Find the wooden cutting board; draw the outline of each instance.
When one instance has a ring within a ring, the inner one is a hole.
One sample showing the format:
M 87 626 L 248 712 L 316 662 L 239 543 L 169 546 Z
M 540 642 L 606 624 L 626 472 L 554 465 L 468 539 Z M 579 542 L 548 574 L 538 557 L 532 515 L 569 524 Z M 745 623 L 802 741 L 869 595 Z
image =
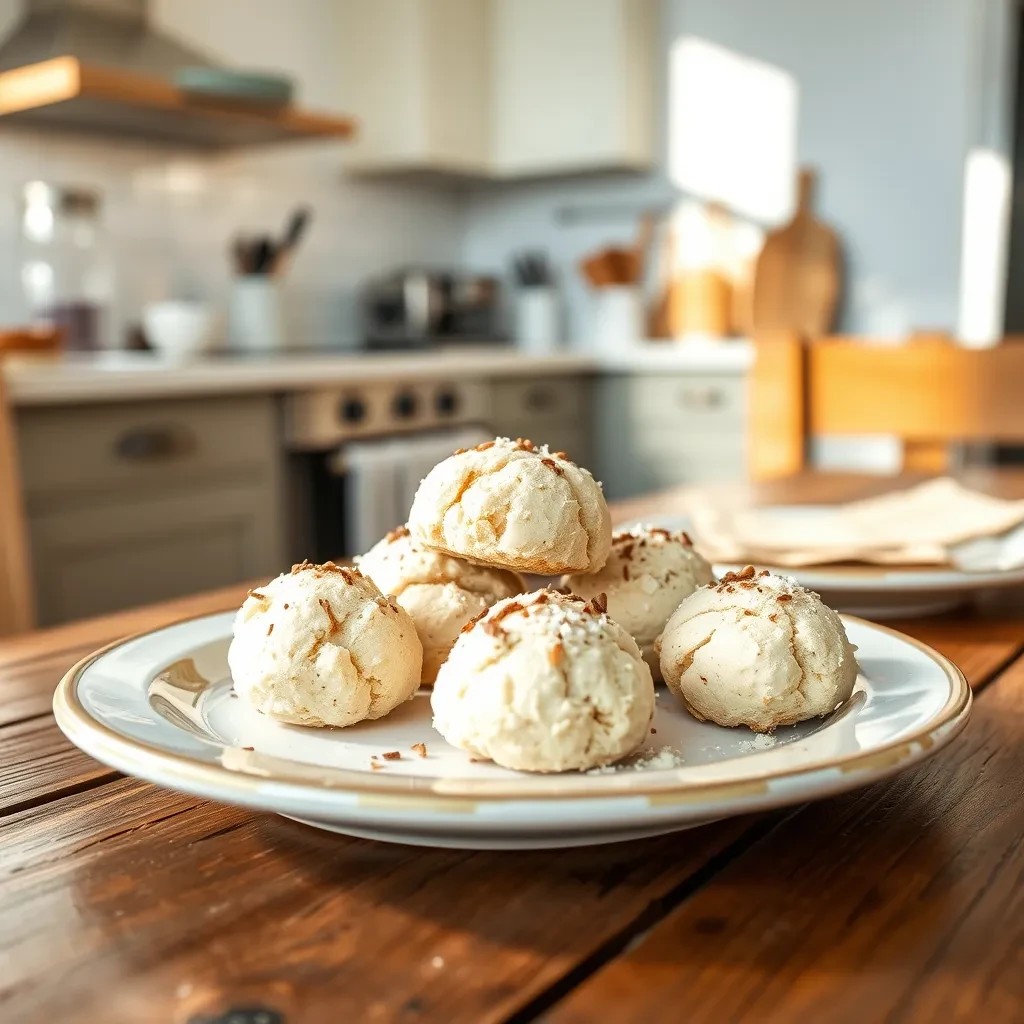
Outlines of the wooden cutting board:
M 811 170 L 802 169 L 799 176 L 797 209 L 790 223 L 768 235 L 757 261 L 754 277 L 752 326 L 755 332 L 778 330 L 794 330 L 813 337 L 829 333 L 833 327 L 840 288 L 841 260 L 838 238 L 834 231 L 815 217 L 811 207 L 815 176 Z

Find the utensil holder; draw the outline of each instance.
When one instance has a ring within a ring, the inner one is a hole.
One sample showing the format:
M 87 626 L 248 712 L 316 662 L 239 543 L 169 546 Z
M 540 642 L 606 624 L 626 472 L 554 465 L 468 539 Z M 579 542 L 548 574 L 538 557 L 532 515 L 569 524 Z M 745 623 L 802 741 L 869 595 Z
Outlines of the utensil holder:
M 286 348 L 286 340 L 281 292 L 278 281 L 267 275 L 258 274 L 243 276 L 233 282 L 229 306 L 228 331 L 229 344 L 232 349 L 247 351 L 274 351 Z
M 642 339 L 644 330 L 644 311 L 643 298 L 639 288 L 632 286 L 608 286 L 595 290 L 591 332 L 593 347 L 603 351 L 618 351 Z
M 552 352 L 561 346 L 560 320 L 557 293 L 553 288 L 537 286 L 522 289 L 517 293 L 515 314 L 516 330 L 515 338 L 518 348 L 524 352 L 538 354 Z

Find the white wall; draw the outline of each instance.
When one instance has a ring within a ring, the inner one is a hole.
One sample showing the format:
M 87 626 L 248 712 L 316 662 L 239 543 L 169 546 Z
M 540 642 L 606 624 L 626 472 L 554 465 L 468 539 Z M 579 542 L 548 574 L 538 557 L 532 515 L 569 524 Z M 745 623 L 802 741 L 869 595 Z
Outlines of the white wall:
M 971 10 L 975 0 L 718 0 L 664 0 L 660 75 L 665 79 L 670 47 L 681 37 L 694 37 L 789 73 L 797 87 L 796 158 L 820 168 L 819 213 L 838 229 L 845 246 L 848 285 L 841 312 L 841 330 L 886 335 L 922 328 L 957 328 L 964 166 L 976 116 L 977 69 L 974 60 L 978 28 Z M 593 179 L 569 183 L 535 183 L 475 189 L 463 213 L 463 253 L 466 262 L 495 270 L 505 267 L 509 252 L 526 245 L 546 245 L 564 270 L 573 336 L 585 337 L 589 302 L 574 267 L 580 255 L 601 242 L 626 239 L 633 227 L 628 216 L 603 224 L 567 228 L 556 222 L 555 211 L 566 202 L 660 202 L 676 193 L 663 170 L 638 180 Z M 665 113 L 665 137 L 671 137 L 671 111 Z
M 18 322 L 25 315 L 18 280 L 17 223 L 20 183 L 33 178 L 100 187 L 104 195 L 104 213 L 118 268 L 118 323 L 136 319 L 144 302 L 182 292 L 223 300 L 229 282 L 227 243 L 235 230 L 279 229 L 289 210 L 300 201 L 315 207 L 315 222 L 290 271 L 287 296 L 291 327 L 302 345 L 348 344 L 356 339 L 354 291 L 365 276 L 406 261 L 450 262 L 458 258 L 457 200 L 452 189 L 364 183 L 345 179 L 340 172 L 339 143 L 292 145 L 211 158 L 149 145 L 3 127 L 0 131 L 0 323 Z M 315 109 L 344 110 L 337 84 L 335 41 L 344 27 L 337 4 L 315 0 L 153 0 L 154 20 L 190 43 L 236 66 L 276 70 L 296 76 L 301 100 Z M 21 6 L 18 0 L 0 0 L 0 34 L 9 30 Z

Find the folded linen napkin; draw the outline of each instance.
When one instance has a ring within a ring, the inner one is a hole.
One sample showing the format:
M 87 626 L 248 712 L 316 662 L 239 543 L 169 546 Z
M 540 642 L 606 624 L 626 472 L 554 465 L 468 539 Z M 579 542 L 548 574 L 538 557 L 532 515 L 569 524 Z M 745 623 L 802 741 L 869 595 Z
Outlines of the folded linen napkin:
M 1024 501 L 1007 501 L 970 490 L 950 478 L 939 478 L 910 488 L 842 505 L 779 509 L 694 504 L 690 510 L 696 540 L 704 556 L 719 562 L 747 561 L 794 567 L 853 561 L 884 565 L 944 565 L 957 563 L 956 547 L 964 542 L 1003 536 L 1024 522 Z

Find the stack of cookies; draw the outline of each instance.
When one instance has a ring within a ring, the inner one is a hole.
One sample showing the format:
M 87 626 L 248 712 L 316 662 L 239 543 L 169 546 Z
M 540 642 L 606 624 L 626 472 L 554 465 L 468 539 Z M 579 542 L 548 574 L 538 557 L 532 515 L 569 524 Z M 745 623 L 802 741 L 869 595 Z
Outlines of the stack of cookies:
M 512 769 L 544 772 L 593 769 L 622 759 L 644 744 L 654 710 L 654 680 L 663 678 L 696 717 L 759 729 L 830 711 L 849 695 L 856 669 L 840 620 L 809 593 L 762 573 L 753 584 L 760 598 L 722 601 L 710 567 L 684 533 L 642 526 L 614 535 L 600 484 L 566 455 L 522 439 L 499 438 L 454 454 L 431 469 L 415 495 L 408 521 L 356 560 L 356 569 L 302 564 L 250 595 L 239 612 L 229 659 L 236 687 L 267 715 L 298 724 L 340 726 L 386 714 L 424 684 L 431 686 L 435 727 L 451 744 Z M 782 623 L 772 602 L 785 594 L 809 626 L 827 639 L 825 657 L 814 656 L 816 635 L 799 647 L 793 615 Z M 775 652 L 760 676 L 745 661 L 736 687 L 734 643 Z M 523 574 L 562 578 L 562 589 L 528 590 Z M 782 647 L 792 651 L 796 670 L 782 658 Z M 693 693 L 693 664 L 704 666 Z

